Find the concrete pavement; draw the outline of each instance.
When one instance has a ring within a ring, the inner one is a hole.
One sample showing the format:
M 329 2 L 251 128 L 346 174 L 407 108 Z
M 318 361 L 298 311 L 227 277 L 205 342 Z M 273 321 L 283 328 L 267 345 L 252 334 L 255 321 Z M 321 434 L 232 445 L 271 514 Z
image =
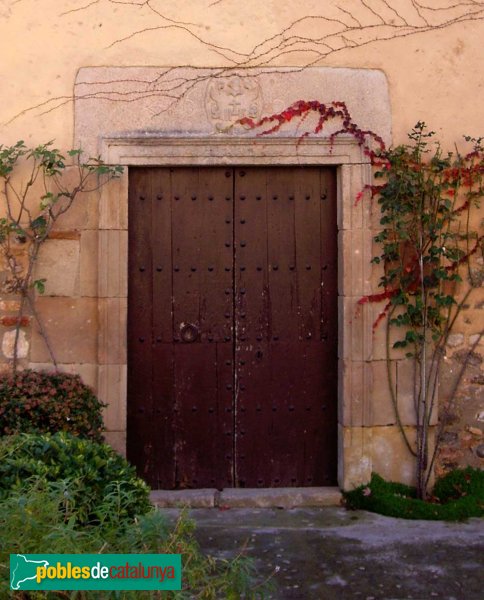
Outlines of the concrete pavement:
M 453 523 L 401 520 L 363 512 L 351 512 L 339 507 L 279 509 L 274 508 L 195 508 L 188 512 L 198 525 L 196 535 L 205 553 L 222 558 L 234 557 L 246 544 L 246 554 L 254 560 L 261 580 L 269 576 L 277 588 L 267 597 L 277 600 L 404 600 L 480 600 L 484 599 L 484 520 L 474 519 L 464 523 Z M 163 512 L 172 519 L 179 513 L 178 509 L 163 508 Z

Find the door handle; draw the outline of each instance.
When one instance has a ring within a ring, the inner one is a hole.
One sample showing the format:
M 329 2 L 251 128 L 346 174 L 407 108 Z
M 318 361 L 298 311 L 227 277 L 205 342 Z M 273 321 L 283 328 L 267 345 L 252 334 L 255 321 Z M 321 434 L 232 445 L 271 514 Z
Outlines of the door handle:
M 182 341 L 189 343 L 195 342 L 199 336 L 199 331 L 198 327 L 194 324 L 190 323 L 180 323 L 180 333 Z

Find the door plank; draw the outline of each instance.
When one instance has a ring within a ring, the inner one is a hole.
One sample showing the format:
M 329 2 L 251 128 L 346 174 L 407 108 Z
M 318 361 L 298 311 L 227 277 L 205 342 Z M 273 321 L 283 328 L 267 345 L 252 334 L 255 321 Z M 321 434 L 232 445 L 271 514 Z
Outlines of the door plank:
M 199 197 L 201 213 L 200 258 L 199 266 L 200 272 L 200 328 L 202 341 L 232 344 L 233 314 L 233 180 L 232 170 L 216 168 L 202 168 L 199 177 Z
M 176 466 L 175 488 L 229 487 L 233 485 L 232 474 L 232 449 L 233 431 L 231 413 L 226 411 L 227 405 L 232 405 L 232 391 L 225 389 L 224 376 L 218 376 L 225 368 L 225 360 L 232 358 L 231 347 L 227 344 L 209 344 L 194 343 L 175 345 L 175 439 L 174 451 Z
M 321 237 L 320 198 L 320 169 L 314 168 L 296 169 L 293 174 L 296 188 L 296 222 L 297 270 L 299 313 L 299 340 L 320 340 L 321 284 L 320 274 L 321 264 L 321 246 L 325 244 Z
M 153 257 L 152 266 L 152 293 L 151 306 L 153 322 L 153 334 L 152 357 L 153 363 L 152 386 L 153 409 L 151 426 L 153 430 L 153 452 L 157 458 L 154 462 L 152 477 L 153 484 L 157 489 L 172 488 L 175 482 L 175 462 L 171 456 L 174 443 L 173 421 L 175 417 L 173 391 L 174 380 L 172 278 L 173 274 L 172 269 L 171 237 L 172 227 L 172 195 L 171 174 L 169 169 L 151 169 L 152 196 L 151 229 L 151 244 Z M 156 308 L 163 307 L 162 311 Z
M 174 168 L 171 173 L 172 185 L 172 244 L 174 336 L 175 341 L 179 341 L 181 329 L 184 324 L 190 323 L 199 328 L 200 314 L 200 271 L 198 267 L 200 260 L 200 246 L 202 233 L 201 226 L 202 207 L 201 202 L 197 200 L 199 185 L 199 168 Z
M 154 448 L 155 435 L 152 426 L 153 407 L 152 388 L 152 322 L 151 301 L 152 295 L 151 210 L 152 188 L 151 181 L 152 171 L 148 169 L 130 169 L 129 186 L 129 255 L 128 262 L 129 276 L 128 299 L 128 338 L 127 342 L 128 360 L 128 409 L 127 454 L 130 461 L 137 466 L 138 474 L 147 480 L 151 481 L 156 465 L 156 452 Z
M 263 169 L 235 169 L 235 323 L 236 331 L 235 354 L 236 382 L 235 411 L 235 442 L 236 464 L 235 485 L 245 487 L 269 486 L 272 462 L 270 381 L 267 377 L 267 362 L 269 358 L 270 312 L 267 235 L 267 204 L 266 175 Z
M 221 169 L 193 168 L 172 169 L 173 200 L 172 212 L 173 298 L 175 359 L 174 394 L 175 409 L 173 454 L 176 465 L 175 487 L 214 487 L 227 486 L 228 479 L 233 485 L 233 377 L 232 350 L 233 298 L 232 275 L 233 250 L 232 245 L 232 223 L 225 222 L 228 218 L 232 219 L 232 171 L 227 178 Z M 183 337 L 187 324 L 195 326 L 196 339 L 192 342 Z

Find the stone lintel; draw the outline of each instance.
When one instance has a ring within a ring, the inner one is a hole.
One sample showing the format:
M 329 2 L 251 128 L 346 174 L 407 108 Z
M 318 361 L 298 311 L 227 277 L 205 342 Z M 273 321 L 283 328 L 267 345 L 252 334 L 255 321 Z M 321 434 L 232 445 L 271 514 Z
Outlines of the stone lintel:
M 247 129 L 236 123 L 242 116 L 255 119 L 281 112 L 298 101 L 318 101 L 327 105 L 344 101 L 353 120 L 361 129 L 373 131 L 382 136 L 387 143 L 391 143 L 391 115 L 388 85 L 384 72 L 378 70 L 318 67 L 236 68 L 161 67 L 83 67 L 78 72 L 74 88 L 75 108 L 75 147 L 81 146 L 88 155 L 95 156 L 100 153 L 105 158 L 103 140 L 125 132 L 129 122 L 130 135 L 155 140 L 157 136 L 190 137 L 212 136 L 228 141 L 238 136 L 256 138 L 258 131 Z M 270 138 L 288 136 L 297 140 L 305 130 L 298 129 L 298 119 L 295 119 Z M 334 123 L 327 123 L 321 137 L 327 136 L 341 127 L 341 119 Z M 310 131 L 317 124 L 317 114 L 304 123 Z M 179 94 L 178 100 L 174 98 L 174 92 Z M 123 103 L 120 98 L 130 100 Z

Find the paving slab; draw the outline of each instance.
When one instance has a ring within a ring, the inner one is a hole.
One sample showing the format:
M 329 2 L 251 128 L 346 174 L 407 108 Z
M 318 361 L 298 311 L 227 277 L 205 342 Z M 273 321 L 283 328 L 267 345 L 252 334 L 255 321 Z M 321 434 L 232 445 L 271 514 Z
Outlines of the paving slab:
M 154 490 L 150 495 L 152 503 L 159 507 L 181 507 L 202 508 L 207 507 L 240 508 L 254 507 L 259 508 L 282 508 L 336 506 L 341 505 L 342 495 L 338 487 L 316 487 L 298 488 L 293 487 L 289 488 L 250 488 L 224 489 L 220 491 L 216 489 Z
M 270 578 L 276 588 L 265 597 L 274 600 L 434 600 L 483 600 L 484 593 L 484 520 L 474 519 L 464 523 L 452 523 L 395 519 L 361 511 L 349 511 L 337 507 L 280 509 L 272 508 L 223 508 L 193 509 L 188 513 L 197 523 L 196 535 L 205 553 L 221 558 L 232 558 L 243 550 L 254 562 L 260 581 Z M 164 509 L 164 513 L 172 520 L 180 513 L 174 509 Z
M 235 507 L 246 508 L 250 507 L 263 508 L 268 508 L 272 507 L 283 508 L 329 506 L 337 506 L 341 503 L 342 495 L 339 489 L 335 487 L 309 487 L 307 488 L 285 488 L 253 489 L 243 488 L 225 489 L 220 493 L 219 504 L 220 507 Z
M 150 501 L 156 506 L 166 508 L 186 507 L 187 506 L 195 508 L 213 508 L 215 505 L 215 500 L 219 493 L 217 489 L 198 489 L 190 490 L 155 490 L 150 493 Z

